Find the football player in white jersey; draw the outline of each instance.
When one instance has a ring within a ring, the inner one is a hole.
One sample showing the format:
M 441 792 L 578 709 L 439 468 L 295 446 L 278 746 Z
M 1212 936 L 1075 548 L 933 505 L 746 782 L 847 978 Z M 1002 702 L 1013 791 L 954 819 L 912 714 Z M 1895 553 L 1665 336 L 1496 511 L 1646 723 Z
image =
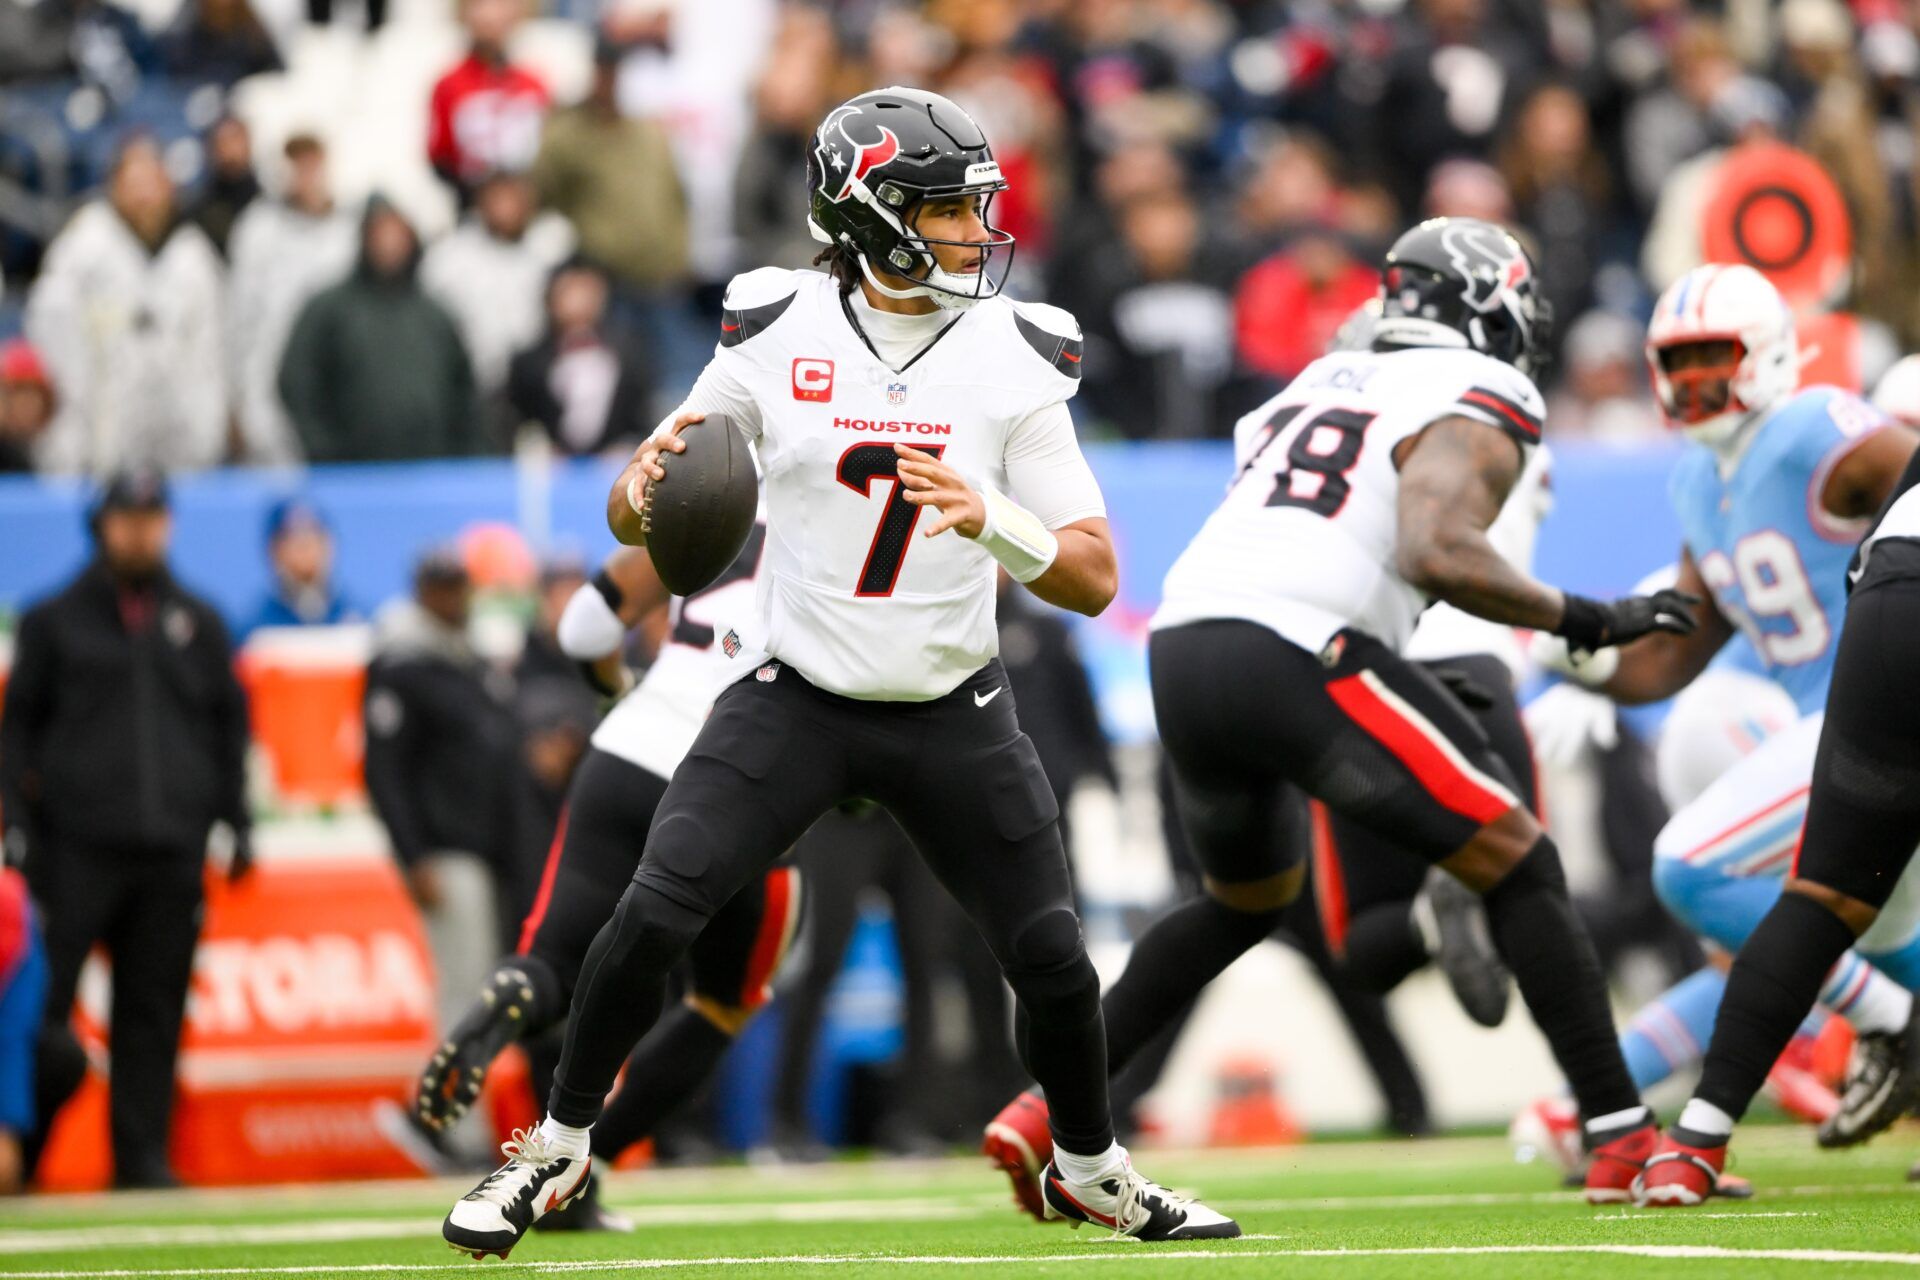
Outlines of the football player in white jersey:
M 768 516 L 756 627 L 742 630 L 741 679 L 722 692 L 662 799 L 635 879 L 586 957 L 545 1122 L 506 1150 L 510 1160 L 452 1209 L 442 1233 L 458 1249 L 506 1254 L 531 1223 L 584 1184 L 592 1126 L 624 1057 L 660 1014 L 668 970 L 718 911 L 825 811 L 848 798 L 875 799 L 891 812 L 982 934 L 1016 993 L 1021 1054 L 1052 1100 L 1055 1153 L 1044 1191 L 1052 1214 L 1149 1241 L 1238 1235 L 1235 1222 L 1141 1177 L 1112 1136 L 1098 978 L 1086 955 L 1051 793 L 996 656 L 995 575 L 1000 567 L 1047 602 L 1090 615 L 1103 611 L 1117 589 L 1117 567 L 1100 491 L 1079 450 L 1065 402 L 1077 388 L 1081 337 L 1070 314 L 1001 296 L 999 267 L 1013 239 L 988 223 L 991 197 L 1006 186 L 979 126 L 950 100 L 919 90 L 892 88 L 865 93 L 832 110 L 816 132 L 807 165 L 810 223 L 832 274 L 765 269 L 737 277 L 728 288 L 718 348 L 679 413 L 638 452 L 609 495 L 609 525 L 624 542 L 642 542 L 647 485 L 664 476 L 658 453 L 685 447 L 675 434 L 710 413 L 725 414 L 756 446 Z
M 1556 848 L 1517 797 L 1516 783 L 1470 715 L 1435 677 L 1400 656 L 1422 611 L 1436 599 L 1493 622 L 1555 632 L 1587 652 L 1655 631 L 1691 628 L 1687 599 L 1670 591 L 1602 604 L 1541 584 L 1503 558 L 1486 535 L 1540 440 L 1541 399 L 1529 376 L 1544 341 L 1531 262 L 1505 230 L 1473 219 L 1433 219 L 1403 234 L 1384 260 L 1383 314 L 1371 352 L 1323 356 L 1261 410 L 1225 499 L 1170 571 L 1148 650 L 1157 719 L 1174 770 L 1182 818 L 1207 876 L 1205 895 L 1163 917 L 1141 940 L 1106 1005 L 1115 1031 L 1181 1003 L 1264 935 L 1300 883 L 1302 849 L 1287 835 L 1304 792 L 1479 891 L 1494 940 L 1577 1096 L 1592 1157 L 1585 1186 L 1591 1202 L 1621 1202 L 1658 1136 L 1619 1055 L 1601 968 L 1570 903 Z
M 656 807 L 718 693 L 738 675 L 729 655 L 740 646 L 735 623 L 753 611 L 753 580 L 764 550 L 764 526 L 756 525 L 736 562 L 713 583 L 687 598 L 669 597 L 644 548 L 623 548 L 571 597 L 558 625 L 558 643 L 602 693 L 618 698 L 594 732 L 590 748 L 576 771 L 516 953 L 503 959 L 424 1069 L 416 1090 L 416 1116 L 431 1131 L 458 1123 L 479 1097 L 490 1065 L 506 1045 L 530 1040 L 562 1022 L 588 948 L 634 875 Z M 802 911 L 798 868 L 779 864 L 754 880 L 729 901 L 690 948 L 686 994 L 629 1056 L 623 1082 L 593 1133 L 594 1152 L 608 1162 L 653 1130 L 705 1081 L 745 1024 L 769 998 L 771 981 L 794 941 Z M 639 684 L 633 684 L 622 652 L 629 630 L 664 607 L 668 629 L 655 660 Z M 542 1229 L 593 1230 L 620 1224 L 599 1209 L 592 1180 L 566 1210 L 541 1220 Z

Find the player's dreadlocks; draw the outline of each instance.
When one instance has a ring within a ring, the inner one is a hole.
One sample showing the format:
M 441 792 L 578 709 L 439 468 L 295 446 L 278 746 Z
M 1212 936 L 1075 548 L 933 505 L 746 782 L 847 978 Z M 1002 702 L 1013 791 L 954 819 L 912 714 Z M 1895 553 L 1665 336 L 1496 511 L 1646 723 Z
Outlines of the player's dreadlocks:
M 859 284 L 862 275 L 856 257 L 843 246 L 836 243 L 823 248 L 812 261 L 812 265 L 818 266 L 825 265 L 829 273 L 838 283 L 842 295 L 849 295 Z

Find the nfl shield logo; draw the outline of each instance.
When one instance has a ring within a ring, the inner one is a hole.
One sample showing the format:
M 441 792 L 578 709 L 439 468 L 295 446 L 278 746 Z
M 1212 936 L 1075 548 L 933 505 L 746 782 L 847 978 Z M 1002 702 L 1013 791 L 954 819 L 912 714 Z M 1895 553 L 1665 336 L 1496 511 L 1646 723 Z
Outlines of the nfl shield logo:
M 741 642 L 735 630 L 730 629 L 722 639 L 721 645 L 725 656 L 729 658 L 735 657 L 741 649 Z
M 767 663 L 756 671 L 756 677 L 760 682 L 769 683 L 773 682 L 779 673 L 780 663 Z
M 886 388 L 886 399 L 889 404 L 895 406 L 903 405 L 906 401 L 908 389 L 907 384 L 903 382 L 889 382 Z

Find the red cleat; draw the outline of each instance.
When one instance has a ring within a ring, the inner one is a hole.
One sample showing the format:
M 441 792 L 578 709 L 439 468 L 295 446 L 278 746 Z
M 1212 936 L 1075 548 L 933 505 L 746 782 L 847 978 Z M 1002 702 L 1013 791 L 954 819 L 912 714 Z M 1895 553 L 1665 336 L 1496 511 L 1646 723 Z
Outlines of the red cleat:
M 1649 1207 L 1694 1207 L 1703 1204 L 1718 1192 L 1726 1158 L 1727 1146 L 1697 1147 L 1680 1143 L 1669 1135 L 1661 1138 L 1657 1151 L 1646 1161 L 1644 1169 L 1633 1185 L 1635 1203 Z
M 1632 1200 L 1634 1184 L 1659 1142 L 1659 1130 L 1650 1122 L 1592 1149 L 1585 1179 L 1585 1197 L 1588 1203 L 1597 1205 L 1626 1203 Z
M 1823 1124 L 1840 1109 L 1840 1096 L 1816 1073 L 1814 1059 L 1815 1037 L 1797 1034 L 1783 1052 L 1767 1078 L 1765 1087 L 1768 1094 L 1785 1112 L 1806 1123 Z
M 1051 1160 L 1053 1151 L 1048 1108 L 1044 1098 L 1031 1093 L 1022 1093 L 1009 1103 L 985 1128 L 981 1150 L 1009 1177 L 1018 1206 L 1039 1222 L 1049 1221 L 1042 1189 L 1042 1175 Z

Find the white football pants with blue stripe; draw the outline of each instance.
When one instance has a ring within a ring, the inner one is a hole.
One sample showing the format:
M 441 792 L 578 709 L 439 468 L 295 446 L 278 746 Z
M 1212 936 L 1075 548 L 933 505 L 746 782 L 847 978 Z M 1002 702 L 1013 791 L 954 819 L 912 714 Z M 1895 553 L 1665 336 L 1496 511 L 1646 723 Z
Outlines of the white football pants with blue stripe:
M 1730 953 L 1736 951 L 1776 900 L 1797 851 L 1823 715 L 1815 713 L 1770 736 L 1725 771 L 1694 800 L 1674 815 L 1656 840 L 1654 872 L 1655 889 L 1670 911 L 1691 929 Z M 1836 967 L 1820 998 L 1823 1006 L 1844 1016 L 1870 980 L 1860 955 L 1909 990 L 1920 987 L 1920 912 L 1915 912 L 1916 896 L 1905 881 L 1879 922 Z

